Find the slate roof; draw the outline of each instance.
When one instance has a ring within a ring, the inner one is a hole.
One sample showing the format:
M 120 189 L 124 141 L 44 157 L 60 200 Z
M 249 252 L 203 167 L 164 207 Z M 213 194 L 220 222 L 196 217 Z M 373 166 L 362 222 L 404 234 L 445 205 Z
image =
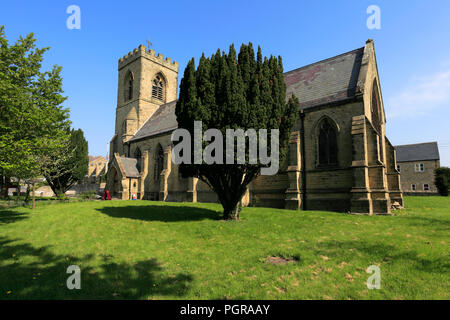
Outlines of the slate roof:
M 395 146 L 396 153 L 397 157 L 397 162 L 419 161 L 424 160 L 440 160 L 438 146 L 437 142 L 431 142 L 429 143 L 425 143 Z
M 338 103 L 353 98 L 356 92 L 358 78 L 361 67 L 361 63 L 364 52 L 364 47 L 321 61 L 284 73 L 287 90 L 286 90 L 287 97 L 294 93 L 299 99 L 300 105 L 300 109 L 303 109 L 327 103 Z M 176 100 L 160 106 L 141 128 L 136 133 L 129 141 L 138 140 L 158 134 L 171 131 L 178 127 L 175 112 Z
M 295 94 L 299 100 L 301 109 L 307 108 L 323 104 L 337 102 L 349 99 L 355 96 L 358 78 L 364 51 L 364 47 L 318 62 L 285 73 L 286 91 L 288 97 Z
M 154 113 L 136 133 L 129 141 L 138 140 L 147 137 L 166 132 L 176 129 L 178 125 L 175 114 L 176 100 L 171 102 L 161 105 Z
M 139 171 L 138 171 L 136 166 L 137 164 L 137 159 L 122 157 L 120 157 L 123 167 L 125 171 L 125 176 L 127 177 L 136 178 L 140 176 Z

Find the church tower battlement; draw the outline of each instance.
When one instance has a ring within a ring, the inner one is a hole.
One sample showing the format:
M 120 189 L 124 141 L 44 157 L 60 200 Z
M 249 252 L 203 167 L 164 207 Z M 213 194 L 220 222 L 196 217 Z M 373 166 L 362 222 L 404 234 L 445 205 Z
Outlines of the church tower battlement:
M 139 47 L 130 52 L 126 55 L 119 59 L 119 70 L 135 60 L 141 57 L 143 57 L 168 68 L 178 73 L 178 68 L 179 66 L 177 61 L 172 61 L 172 59 L 167 56 L 164 60 L 164 56 L 160 53 L 156 54 L 155 50 L 151 49 L 147 49 L 142 43 Z

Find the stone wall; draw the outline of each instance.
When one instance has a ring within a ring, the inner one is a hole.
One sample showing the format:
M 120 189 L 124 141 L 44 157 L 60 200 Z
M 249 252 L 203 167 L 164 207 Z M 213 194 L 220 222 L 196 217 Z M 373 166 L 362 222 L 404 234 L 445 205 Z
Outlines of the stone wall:
M 434 170 L 440 166 L 439 160 L 432 160 L 430 161 L 425 161 L 399 162 L 401 187 L 403 192 L 411 194 L 433 194 L 437 193 L 437 189 L 434 183 L 435 173 L 434 175 Z M 424 164 L 424 172 L 416 172 L 415 167 L 416 163 L 417 165 Z M 424 190 L 424 184 L 428 184 L 430 189 L 431 190 Z M 411 186 L 412 184 L 416 184 L 416 190 L 414 191 Z

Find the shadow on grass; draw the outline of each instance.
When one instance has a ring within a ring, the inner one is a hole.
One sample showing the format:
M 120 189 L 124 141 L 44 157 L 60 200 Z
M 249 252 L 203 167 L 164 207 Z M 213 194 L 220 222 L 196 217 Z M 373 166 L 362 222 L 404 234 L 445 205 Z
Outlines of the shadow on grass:
M 116 262 L 112 256 L 99 256 L 87 255 L 80 257 L 57 255 L 53 254 L 48 246 L 39 248 L 35 248 L 28 244 L 17 243 L 18 239 L 11 240 L 0 236 L 0 299 L 137 299 L 156 296 L 182 296 L 187 292 L 189 283 L 193 280 L 191 275 L 182 273 L 167 276 L 163 275 L 164 270 L 156 259 L 151 259 L 134 263 Z M 81 270 L 81 290 L 69 290 L 66 285 L 66 281 L 71 274 L 67 274 L 66 270 L 71 265 L 78 265 Z
M 450 221 L 448 220 L 428 217 L 416 216 L 408 216 L 404 217 L 399 217 L 401 220 L 402 218 L 406 221 L 404 222 L 414 226 L 427 227 L 431 228 L 433 230 L 445 230 L 450 231 Z
M 382 262 L 402 265 L 406 264 L 410 264 L 414 269 L 429 273 L 445 274 L 450 272 L 450 262 L 447 256 L 443 252 L 442 256 L 435 258 L 429 258 L 423 257 L 417 252 L 413 250 L 402 250 L 392 245 L 388 245 L 380 243 L 367 243 L 359 241 L 330 241 L 317 244 L 315 248 L 316 254 L 323 255 L 333 258 L 340 259 L 347 262 L 353 261 L 359 252 L 366 258 L 371 260 L 371 263 L 380 263 Z
M 196 221 L 208 219 L 211 220 L 220 220 L 222 217 L 221 213 L 216 211 L 203 208 L 184 206 L 174 206 L 164 205 L 158 206 L 150 205 L 148 206 L 135 206 L 113 207 L 106 207 L 95 209 L 102 213 L 115 218 L 124 218 L 148 221 L 175 222 L 180 221 Z
M 14 211 L 6 210 L 1 210 L 0 208 L 0 225 L 4 224 L 13 223 L 28 218 L 28 214 L 15 212 Z

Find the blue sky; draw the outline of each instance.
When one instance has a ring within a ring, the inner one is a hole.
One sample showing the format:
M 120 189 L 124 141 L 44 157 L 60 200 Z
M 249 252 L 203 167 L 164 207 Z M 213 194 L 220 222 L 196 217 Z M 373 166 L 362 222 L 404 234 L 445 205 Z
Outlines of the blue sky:
M 303 1 L 229 1 L 79 1 L 17 1 L 2 2 L 0 14 L 0 24 L 5 25 L 8 39 L 15 41 L 18 36 L 34 32 L 40 46 L 52 47 L 45 57 L 45 69 L 54 64 L 63 65 L 64 89 L 68 99 L 65 104 L 71 111 L 71 119 L 75 128 L 82 128 L 89 142 L 89 152 L 93 155 L 105 155 L 107 143 L 113 135 L 117 90 L 117 60 L 150 38 L 154 50 L 179 62 L 181 76 L 188 60 L 192 57 L 198 58 L 202 52 L 209 55 L 219 48 L 227 49 L 231 42 L 238 46 L 249 41 L 261 46 L 265 55 L 282 55 L 286 71 L 363 46 L 369 37 L 375 40 L 383 97 L 387 115 L 387 134 L 393 145 L 439 141 L 442 165 L 450 166 L 450 18 L 450 1 L 383 1 L 379 0 Z M 81 30 L 70 30 L 66 28 L 67 7 L 74 4 L 81 8 Z M 368 5 L 379 5 L 381 12 L 381 30 L 369 30 L 366 25 Z

